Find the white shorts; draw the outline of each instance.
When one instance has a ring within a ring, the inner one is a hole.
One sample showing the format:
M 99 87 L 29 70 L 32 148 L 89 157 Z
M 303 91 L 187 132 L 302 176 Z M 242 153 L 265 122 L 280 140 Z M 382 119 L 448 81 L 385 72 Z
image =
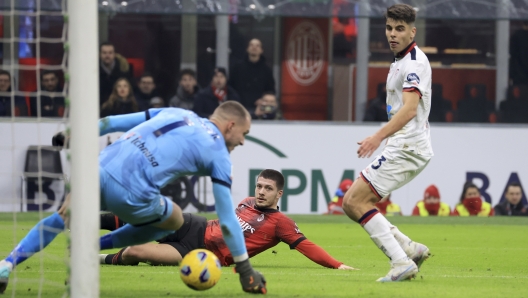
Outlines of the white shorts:
M 419 174 L 429 163 L 431 156 L 416 155 L 413 151 L 386 147 L 381 154 L 376 157 L 360 174 L 361 178 L 369 185 L 371 189 L 380 199 L 385 197 L 395 190 L 406 184 Z

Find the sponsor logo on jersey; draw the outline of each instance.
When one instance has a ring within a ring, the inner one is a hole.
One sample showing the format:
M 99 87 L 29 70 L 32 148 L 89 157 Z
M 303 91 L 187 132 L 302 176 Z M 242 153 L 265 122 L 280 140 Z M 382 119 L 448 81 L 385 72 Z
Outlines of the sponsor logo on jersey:
M 296 224 L 295 222 L 295 229 L 296 233 L 301 233 L 301 232 L 297 225 Z
M 322 32 L 317 25 L 310 21 L 303 21 L 296 25 L 289 37 L 287 45 L 286 59 L 287 69 L 294 81 L 301 85 L 307 86 L 313 84 L 320 76 L 325 66 L 324 59 L 326 58 L 324 41 Z
M 414 85 L 418 85 L 420 83 L 420 79 L 416 73 L 409 73 L 406 80 L 411 83 L 412 81 Z M 417 83 L 414 83 L 415 82 Z
M 154 156 L 152 154 L 145 146 L 145 142 L 141 140 L 141 136 L 140 136 L 130 142 L 139 149 L 147 159 L 150 163 L 152 167 L 156 167 L 160 165 L 159 164 L 156 160 Z
M 255 232 L 255 229 L 248 223 L 242 219 L 237 215 L 237 219 L 241 227 L 243 232 L 248 231 L 252 234 Z

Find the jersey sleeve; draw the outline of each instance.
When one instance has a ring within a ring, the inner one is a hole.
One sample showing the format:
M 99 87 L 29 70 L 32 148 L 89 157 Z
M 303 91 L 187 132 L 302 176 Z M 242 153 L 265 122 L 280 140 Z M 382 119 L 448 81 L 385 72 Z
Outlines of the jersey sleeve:
M 156 116 L 163 108 L 157 109 L 150 109 L 143 112 L 140 112 L 122 115 L 110 116 L 105 117 L 99 120 L 99 124 L 100 136 L 110 133 L 115 132 L 125 132 L 142 123 Z
M 226 155 L 215 157 L 212 162 L 211 172 L 210 176 L 213 183 L 218 183 L 230 188 L 232 183 L 232 176 L 231 172 L 232 170 L 232 166 L 230 158 L 228 154 L 224 154 Z
M 286 216 L 282 216 L 282 217 L 278 222 L 276 226 L 275 231 L 276 237 L 280 239 L 283 242 L 289 245 L 291 249 L 295 249 L 299 243 L 306 239 L 306 238 L 301 232 L 294 221 Z
M 343 263 L 338 261 L 328 254 L 324 249 L 317 245 L 307 239 L 298 244 L 295 249 L 301 253 L 314 262 L 324 267 L 337 269 Z
M 428 66 L 421 62 L 415 60 L 411 60 L 406 68 L 406 70 L 403 75 L 404 75 L 403 89 L 401 90 L 404 92 L 416 92 L 422 99 L 422 95 L 426 92 L 428 87 L 431 80 L 431 74 L 429 70 Z

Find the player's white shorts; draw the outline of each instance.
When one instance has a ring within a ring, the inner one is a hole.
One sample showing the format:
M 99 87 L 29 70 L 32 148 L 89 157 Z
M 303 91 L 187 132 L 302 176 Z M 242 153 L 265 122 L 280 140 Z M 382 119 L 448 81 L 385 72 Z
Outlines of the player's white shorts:
M 381 154 L 376 157 L 360 174 L 361 178 L 368 184 L 372 190 L 380 199 L 385 197 L 395 190 L 406 184 L 419 174 L 429 163 L 431 156 L 418 155 L 413 151 L 390 147 L 386 147 Z

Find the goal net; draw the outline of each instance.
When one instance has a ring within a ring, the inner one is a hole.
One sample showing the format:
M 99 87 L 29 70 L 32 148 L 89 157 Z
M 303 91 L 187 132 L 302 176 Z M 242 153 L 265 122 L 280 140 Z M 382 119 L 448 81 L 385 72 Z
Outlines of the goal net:
M 75 195 L 70 210 L 70 220 L 64 233 L 59 234 L 50 245 L 24 262 L 17 265 L 9 277 L 9 284 L 4 294 L 8 297 L 29 296 L 44 297 L 96 297 L 99 291 L 97 258 L 98 244 L 98 176 L 97 157 L 98 149 L 97 128 L 98 106 L 97 37 L 97 0 L 5 0 L 0 2 L 0 52 L 2 64 L 0 70 L 0 260 L 6 257 L 35 224 L 58 210 L 69 192 Z M 52 136 L 61 130 L 79 136 L 71 138 L 70 149 L 61 150 L 51 144 Z M 44 226 L 40 232 L 49 228 Z

